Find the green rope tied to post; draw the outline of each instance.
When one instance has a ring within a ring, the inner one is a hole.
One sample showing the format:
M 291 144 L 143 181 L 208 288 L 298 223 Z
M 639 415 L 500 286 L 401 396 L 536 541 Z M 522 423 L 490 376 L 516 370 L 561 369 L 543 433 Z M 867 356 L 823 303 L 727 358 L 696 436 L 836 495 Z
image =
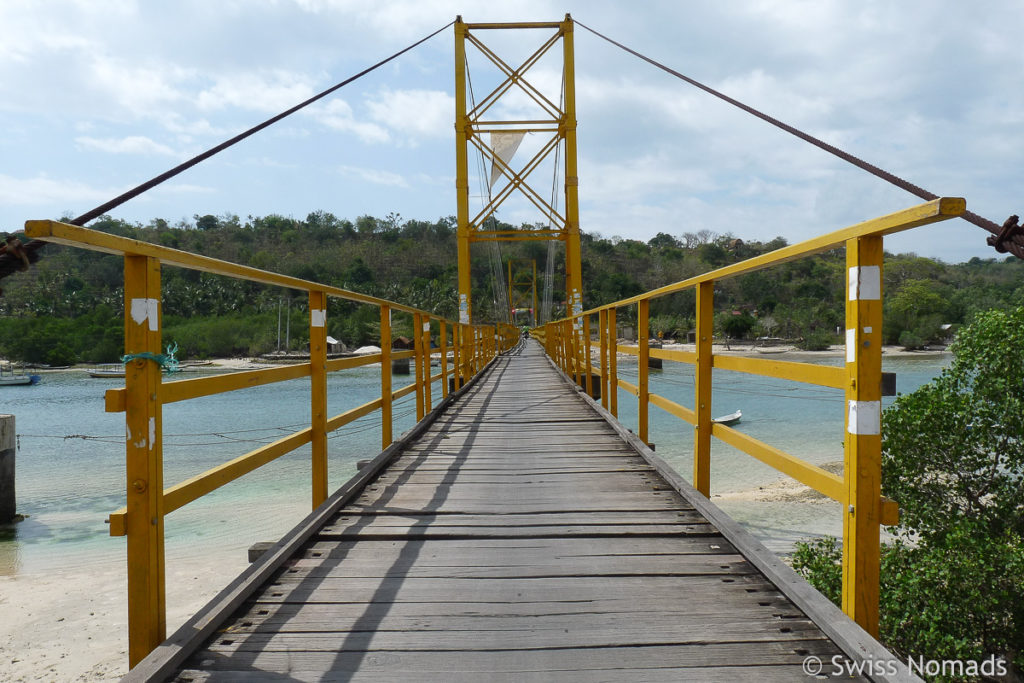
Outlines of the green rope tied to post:
M 154 354 L 150 352 L 145 352 L 134 354 L 127 354 L 121 357 L 121 362 L 126 364 L 136 359 L 150 360 L 156 362 L 166 373 L 172 373 L 180 371 L 179 362 L 175 357 L 178 347 L 177 342 L 168 345 L 166 349 L 166 354 Z

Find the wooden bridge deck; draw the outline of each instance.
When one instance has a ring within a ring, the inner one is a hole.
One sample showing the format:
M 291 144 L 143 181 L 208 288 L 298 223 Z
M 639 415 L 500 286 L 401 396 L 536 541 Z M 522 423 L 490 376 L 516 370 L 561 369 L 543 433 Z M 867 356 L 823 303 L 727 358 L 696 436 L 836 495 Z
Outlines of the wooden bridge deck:
M 888 654 L 748 536 L 664 468 L 663 464 L 579 394 L 532 343 L 495 362 L 491 370 L 448 406 L 407 445 L 381 455 L 364 473 L 297 529 L 135 670 L 132 676 L 189 681 L 270 681 L 293 680 L 415 681 L 512 680 L 788 681 L 805 678 L 800 665 L 809 654 L 821 658 L 828 674 L 830 657 L 852 650 L 878 658 Z

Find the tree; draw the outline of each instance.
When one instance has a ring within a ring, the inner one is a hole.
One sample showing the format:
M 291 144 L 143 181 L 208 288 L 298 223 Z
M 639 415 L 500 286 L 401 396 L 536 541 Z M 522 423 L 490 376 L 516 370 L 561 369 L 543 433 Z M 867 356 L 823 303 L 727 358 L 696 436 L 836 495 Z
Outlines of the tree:
M 989 536 L 1008 531 L 1024 537 L 1024 361 L 1019 354 L 1024 347 L 1024 306 L 1011 312 L 991 311 L 981 314 L 958 334 L 953 346 L 954 361 L 938 378 L 909 395 L 903 396 L 887 411 L 883 441 L 883 484 L 888 494 L 901 502 L 903 521 L 921 535 L 942 535 L 952 519 L 966 519 L 982 527 Z
M 1024 668 L 1024 442 L 1024 361 L 1019 354 L 1024 345 L 1024 307 L 1009 312 L 994 310 L 979 315 L 955 337 L 953 362 L 936 380 L 899 399 L 883 415 L 883 493 L 899 502 L 901 510 L 897 542 L 882 548 L 881 637 L 888 646 L 907 654 L 933 659 L 981 660 L 997 655 L 1016 665 L 1016 681 Z M 839 550 L 834 540 L 798 544 L 793 566 L 835 600 Z
M 898 343 L 908 349 L 919 348 L 938 339 L 948 305 L 948 296 L 940 284 L 930 280 L 912 279 L 904 282 L 897 292 L 886 299 L 884 308 L 885 320 L 884 326 L 886 341 L 890 343 Z
M 715 316 L 715 321 L 720 330 L 727 338 L 734 339 L 742 339 L 747 335 L 756 322 L 754 318 L 747 313 L 743 312 L 736 314 L 725 311 Z

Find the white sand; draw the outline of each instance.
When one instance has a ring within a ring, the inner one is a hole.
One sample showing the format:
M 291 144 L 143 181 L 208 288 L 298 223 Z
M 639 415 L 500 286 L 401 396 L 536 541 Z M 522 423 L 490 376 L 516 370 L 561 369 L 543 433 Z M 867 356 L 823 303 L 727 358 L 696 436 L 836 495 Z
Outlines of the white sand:
M 127 611 L 126 574 L 123 548 L 105 558 L 92 558 L 66 568 L 42 569 L 12 576 L 0 576 L 0 677 L 6 683 L 37 681 L 117 681 L 127 672 Z M 247 565 L 245 548 L 225 548 L 213 552 L 172 548 L 167 550 L 167 626 L 169 634 L 196 612 Z

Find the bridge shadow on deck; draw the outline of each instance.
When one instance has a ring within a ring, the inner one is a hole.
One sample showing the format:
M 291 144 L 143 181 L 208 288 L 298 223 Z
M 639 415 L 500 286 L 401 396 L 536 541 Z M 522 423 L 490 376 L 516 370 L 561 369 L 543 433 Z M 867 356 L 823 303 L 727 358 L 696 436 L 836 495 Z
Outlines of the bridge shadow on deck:
M 177 681 L 368 680 L 492 681 L 551 680 L 792 680 L 802 678 L 800 663 L 811 654 L 827 662 L 841 650 L 702 516 L 559 375 L 534 342 L 495 364 L 328 523 L 187 662 Z
M 347 681 L 360 669 L 366 657 L 371 656 L 371 641 L 394 603 L 408 572 L 424 549 L 423 544 L 404 543 L 394 561 L 387 566 L 378 586 L 369 598 L 362 613 L 354 618 L 338 648 L 339 653 L 334 664 L 327 669 L 334 673 L 330 680 Z M 383 513 L 417 518 L 410 528 L 410 537 L 414 537 L 431 525 L 435 511 L 441 507 L 451 491 L 452 483 L 439 483 L 427 505 L 417 509 L 401 509 L 388 506 L 402 487 L 447 439 L 447 430 L 438 430 L 432 435 L 417 442 L 424 451 L 415 457 L 403 472 L 386 485 L 370 484 L 368 489 L 380 492 L 376 499 L 376 505 Z M 249 652 L 240 647 L 229 657 L 231 670 L 239 672 L 260 672 L 260 680 L 295 680 L 291 675 L 263 671 L 254 665 L 261 652 Z M 319 576 L 308 576 L 300 580 L 290 591 L 289 597 L 292 602 L 301 598 L 314 599 L 322 585 L 334 578 L 329 573 Z M 330 552 L 330 559 L 319 564 L 324 570 L 341 564 L 354 548 L 357 540 L 339 542 Z M 447 471 L 455 474 L 473 450 L 474 440 L 470 429 L 470 439 L 457 450 Z M 355 515 L 358 520 L 346 526 L 346 536 L 357 536 L 373 522 L 376 514 L 371 512 Z M 472 392 L 475 399 L 484 394 L 482 410 L 486 411 L 497 389 L 497 383 Z M 280 586 L 283 579 L 298 571 L 293 560 L 280 571 L 270 587 Z M 322 535 L 306 544 L 306 556 L 322 557 L 322 552 L 310 551 L 323 539 Z M 259 603 L 255 600 L 239 610 L 236 616 L 247 617 Z M 286 631 L 289 623 L 301 615 L 297 613 L 282 621 L 276 632 Z M 240 644 L 252 636 L 247 636 L 237 641 L 233 638 L 221 638 L 222 644 Z M 505 365 L 495 370 L 498 381 L 509 368 Z M 347 519 L 344 512 L 337 517 L 342 520 Z

